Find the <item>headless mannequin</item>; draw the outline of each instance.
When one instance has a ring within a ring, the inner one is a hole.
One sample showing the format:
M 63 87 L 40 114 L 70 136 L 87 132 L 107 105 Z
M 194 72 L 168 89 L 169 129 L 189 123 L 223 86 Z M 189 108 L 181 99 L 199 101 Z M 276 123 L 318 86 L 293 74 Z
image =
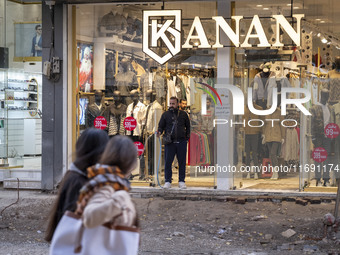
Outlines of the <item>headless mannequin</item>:
M 142 92 L 143 98 L 143 102 L 145 103 L 149 103 L 154 101 L 155 100 L 150 101 L 151 99 L 147 95 L 148 90 L 152 89 L 153 78 L 152 73 L 152 69 L 155 65 L 155 64 L 154 60 L 150 59 L 148 59 L 148 60 L 146 63 L 146 72 L 141 75 L 140 80 L 140 87 Z
M 312 119 L 311 124 L 312 122 L 312 140 L 314 148 L 321 147 L 326 150 L 328 155 L 326 160 L 320 163 L 315 161 L 316 168 L 315 175 L 316 182 L 316 186 L 321 186 L 321 175 L 324 181 L 323 186 L 330 186 L 329 182 L 330 176 L 329 174 L 330 170 L 330 166 L 329 164 L 333 162 L 333 158 L 331 154 L 331 139 L 326 137 L 324 131 L 325 126 L 330 123 L 331 117 L 331 109 L 328 104 L 329 96 L 329 92 L 327 89 L 323 89 L 321 92 L 320 102 L 315 105 L 311 108 Z M 320 168 L 320 171 L 316 170 Z
M 126 112 L 127 106 L 122 103 L 122 99 L 121 99 L 119 91 L 115 91 L 114 94 L 114 101 L 109 107 L 109 129 L 108 133 L 110 137 L 118 134 L 123 135 L 125 134 L 125 130 L 123 124 L 123 122 L 126 116 Z
M 267 84 L 271 73 L 270 70 L 270 63 L 266 63 L 262 68 L 262 70 L 259 74 L 255 76 L 254 80 L 253 95 L 253 99 L 254 103 L 265 109 L 267 108 L 267 92 L 266 94 L 267 88 Z
M 86 128 L 93 127 L 95 118 L 99 116 L 103 116 L 108 122 L 108 117 L 106 111 L 105 105 L 103 104 L 102 103 L 103 93 L 100 91 L 96 91 L 95 94 L 95 101 L 88 106 L 86 110 Z
M 126 58 L 123 58 L 120 64 L 123 70 L 123 72 L 118 73 L 115 78 L 115 84 L 114 89 L 119 91 L 122 97 L 125 97 L 125 102 L 128 106 L 132 101 L 131 98 L 127 96 L 129 96 L 131 91 L 138 88 L 138 84 L 136 74 L 133 72 L 129 70 L 130 64 L 130 60 Z
M 144 180 L 145 178 L 145 162 L 144 155 L 146 154 L 143 154 L 140 158 L 139 178 L 139 180 Z M 131 131 L 130 138 L 135 142 L 140 142 L 144 144 L 143 141 L 143 126 L 141 126 L 141 131 L 139 135 L 136 135 L 135 130 Z M 134 111 L 134 110 L 137 105 L 139 102 L 139 95 L 137 90 L 133 90 L 132 92 L 131 90 L 132 104 L 132 116 Z M 136 117 L 138 116 L 133 116 L 137 121 L 138 122 L 142 122 L 142 120 L 140 120 Z

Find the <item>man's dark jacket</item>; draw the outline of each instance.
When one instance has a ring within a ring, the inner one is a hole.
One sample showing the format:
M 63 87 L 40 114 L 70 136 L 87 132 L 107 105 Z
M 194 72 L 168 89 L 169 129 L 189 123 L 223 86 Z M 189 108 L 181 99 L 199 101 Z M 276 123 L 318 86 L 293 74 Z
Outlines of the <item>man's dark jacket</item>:
M 176 109 L 174 110 L 169 110 L 163 113 L 159 122 L 158 129 L 158 131 L 161 135 L 165 130 L 165 134 L 171 133 L 171 131 L 173 124 L 176 120 L 177 118 L 177 124 L 174 128 L 171 136 L 173 142 L 179 142 L 185 140 L 189 140 L 190 136 L 190 121 L 187 113 L 183 111 Z

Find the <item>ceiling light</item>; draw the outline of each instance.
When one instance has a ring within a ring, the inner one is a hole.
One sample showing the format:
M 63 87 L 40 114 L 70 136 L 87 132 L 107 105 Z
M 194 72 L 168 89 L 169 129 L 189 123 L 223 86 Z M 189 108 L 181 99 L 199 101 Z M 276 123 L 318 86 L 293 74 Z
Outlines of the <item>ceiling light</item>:
M 325 21 L 323 20 L 321 21 L 319 22 L 321 23 L 325 23 Z
M 261 4 L 257 5 L 255 6 L 257 7 L 262 7 L 264 5 L 259 5 Z
M 320 37 L 321 35 L 321 33 L 319 33 L 318 32 L 317 37 Z
M 197 46 L 200 44 L 197 42 L 195 42 L 194 45 Z
M 294 9 L 300 9 L 300 7 L 296 6 L 294 7 L 292 8 Z
M 266 7 L 264 8 L 262 9 L 264 10 L 268 10 L 270 9 Z
M 325 44 L 326 43 L 328 42 L 326 38 L 322 38 L 321 41 L 321 42 Z
M 322 20 L 318 18 L 314 20 L 319 21 Z
M 291 4 L 287 4 L 287 6 L 291 6 Z

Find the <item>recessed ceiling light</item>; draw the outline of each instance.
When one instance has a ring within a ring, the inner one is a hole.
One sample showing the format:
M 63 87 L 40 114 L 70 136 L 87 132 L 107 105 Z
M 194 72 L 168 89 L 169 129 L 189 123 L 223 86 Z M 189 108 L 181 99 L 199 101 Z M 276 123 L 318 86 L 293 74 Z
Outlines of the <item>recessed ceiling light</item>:
M 319 22 L 321 23 L 325 23 L 325 21 L 323 20 L 321 21 Z
M 268 10 L 270 9 L 266 7 L 264 8 L 262 9 L 264 10 Z
M 322 20 L 318 18 L 314 20 L 319 21 Z
M 291 6 L 291 4 L 287 4 L 287 6 Z
M 324 38 L 323 39 L 322 37 L 321 42 L 325 44 L 326 42 L 327 44 L 328 40 Z
M 255 6 L 257 7 L 262 7 L 264 5 L 259 5 L 261 4 L 257 5 Z
M 319 33 L 318 32 L 317 37 L 320 37 L 321 35 L 321 33 Z
M 294 9 L 300 9 L 300 7 L 296 6 L 294 7 L 292 8 Z

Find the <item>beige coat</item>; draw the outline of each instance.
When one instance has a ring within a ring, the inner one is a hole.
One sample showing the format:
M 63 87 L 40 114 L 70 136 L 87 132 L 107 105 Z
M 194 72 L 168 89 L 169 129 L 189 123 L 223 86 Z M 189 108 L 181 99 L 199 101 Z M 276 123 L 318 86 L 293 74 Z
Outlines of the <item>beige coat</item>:
M 115 217 L 114 223 L 115 226 L 120 226 L 133 227 L 136 219 L 136 210 L 134 205 L 128 192 L 123 190 L 116 191 L 110 186 L 106 185 L 98 189 L 98 191 L 91 197 L 86 206 L 83 213 L 83 222 L 85 227 L 90 228 L 96 227 L 105 223 L 109 222 Z
M 263 120 L 264 118 L 264 116 L 260 116 L 256 115 L 251 112 L 250 111 L 246 105 L 245 107 L 245 111 L 244 118 L 246 122 L 245 130 L 245 134 L 257 134 L 261 133 L 261 127 L 254 127 L 248 126 L 248 121 L 252 119 L 259 119 Z M 255 122 L 251 122 L 251 125 L 256 126 L 261 125 L 261 122 L 255 121 L 257 122 L 253 121 Z M 263 108 L 255 104 L 254 103 L 254 108 L 258 110 L 263 110 Z
M 273 121 L 274 124 L 272 128 L 272 121 L 264 121 L 265 123 L 263 127 L 263 133 L 265 137 L 265 142 L 281 142 L 282 139 L 285 139 L 285 128 L 280 124 L 283 119 L 280 108 L 277 108 L 275 112 L 273 114 L 266 116 L 264 116 L 266 120 L 272 119 L 276 119 L 277 120 Z

